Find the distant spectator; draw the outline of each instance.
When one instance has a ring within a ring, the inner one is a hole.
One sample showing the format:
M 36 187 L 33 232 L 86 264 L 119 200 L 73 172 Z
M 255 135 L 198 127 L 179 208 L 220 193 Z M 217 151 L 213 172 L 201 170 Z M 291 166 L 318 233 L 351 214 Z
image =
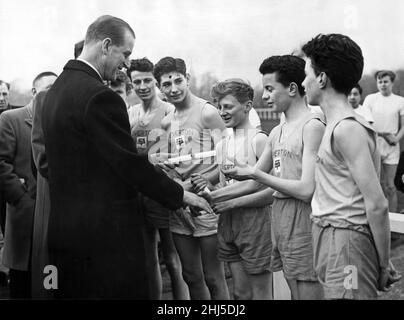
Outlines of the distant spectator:
M 32 84 L 28 81 L 26 79 L 18 78 L 13 80 L 10 83 L 9 100 L 9 104 L 10 108 L 8 109 L 15 109 L 23 107 L 27 105 L 32 99 Z
M 348 96 L 348 101 L 355 111 L 357 113 L 360 115 L 371 124 L 375 121 L 374 120 L 372 114 L 367 106 L 364 106 L 360 104 L 361 97 L 362 93 L 362 89 L 360 85 L 356 84 L 352 89 Z
M 381 183 L 385 194 L 388 200 L 390 212 L 397 212 L 397 195 L 394 183 L 394 179 L 400 155 L 400 151 L 399 142 L 404 135 L 404 98 L 392 93 L 393 84 L 396 76 L 394 72 L 387 70 L 377 71 L 375 76 L 379 93 L 371 94 L 366 97 L 363 105 L 369 108 L 374 119 L 374 127 L 378 135 L 378 147 L 381 154 Z
M 110 88 L 114 91 L 120 95 L 125 102 L 127 108 L 129 107 L 128 102 L 128 97 L 131 93 L 132 89 L 132 85 L 130 80 L 126 73 L 122 71 L 118 71 L 116 78 L 116 79 L 111 81 L 110 84 Z
M 10 298 L 29 298 L 31 294 L 31 282 L 30 265 L 33 223 L 36 192 L 36 181 L 31 168 L 31 132 L 33 117 L 33 106 L 31 101 L 27 106 L 13 110 L 7 110 L 0 115 L 0 181 L 2 182 L 0 191 L 4 194 L 7 204 L 6 222 L 3 260 L 4 266 L 9 267 L 10 287 Z M 33 81 L 32 93 L 35 97 L 38 92 L 48 89 L 56 79 L 56 75 L 52 72 L 42 72 Z
M 4 111 L 10 108 L 9 103 L 9 96 L 10 84 L 2 80 L 0 80 L 0 114 Z

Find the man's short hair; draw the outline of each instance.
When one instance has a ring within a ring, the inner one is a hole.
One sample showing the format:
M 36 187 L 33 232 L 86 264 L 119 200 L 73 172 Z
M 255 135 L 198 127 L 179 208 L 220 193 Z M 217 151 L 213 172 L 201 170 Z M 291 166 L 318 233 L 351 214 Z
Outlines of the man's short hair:
M 48 71 L 44 72 L 42 72 L 35 77 L 33 81 L 32 86 L 35 87 L 35 83 L 41 79 L 41 78 L 49 76 L 53 76 L 57 77 L 57 76 L 54 72 Z
M 127 74 L 129 78 L 131 78 L 131 74 L 133 71 L 146 72 L 153 72 L 154 66 L 152 62 L 148 59 L 145 56 L 144 58 L 131 60 L 130 65 L 130 66 L 127 70 Z
M 317 76 L 323 71 L 331 81 L 332 87 L 338 92 L 348 95 L 353 87 L 361 78 L 363 70 L 364 62 L 361 48 L 352 40 L 347 36 L 340 34 L 326 34 L 328 35 L 319 34 L 303 46 L 302 49 L 306 56 L 311 59 L 313 69 Z
M 90 42 L 100 41 L 106 38 L 110 38 L 113 44 L 118 45 L 122 45 L 124 42 L 125 32 L 129 31 L 135 39 L 135 34 L 133 30 L 128 23 L 121 19 L 113 16 L 107 15 L 103 15 L 95 20 L 88 28 L 86 33 L 85 40 L 85 44 L 92 43 Z
M 117 72 L 116 79 L 111 81 L 110 84 L 111 87 L 118 87 L 122 85 L 123 84 L 125 84 L 125 88 L 126 92 L 128 92 L 132 90 L 132 85 L 129 78 L 128 77 L 123 71 L 120 70 Z
M 2 80 L 0 80 L 0 85 L 4 85 L 3 84 L 7 86 L 8 90 L 10 90 L 10 84 Z
M 231 95 L 235 97 L 239 103 L 244 103 L 248 101 L 253 101 L 254 95 L 254 91 L 249 83 L 241 79 L 234 78 L 232 79 L 228 79 L 224 81 L 216 83 L 211 90 L 211 96 L 214 101 L 218 102 L 226 96 Z
M 394 82 L 396 77 L 395 73 L 393 71 L 389 70 L 380 70 L 375 73 L 375 78 L 376 80 L 381 79 L 384 77 L 389 76 L 391 80 L 391 82 Z
M 361 95 L 362 95 L 363 90 L 361 86 L 357 83 L 358 84 L 355 84 L 351 90 L 355 88 L 358 90 Z
M 184 60 L 179 58 L 168 57 L 164 57 L 155 65 L 153 73 L 155 78 L 158 83 L 160 83 L 161 77 L 164 74 L 172 72 L 177 72 L 185 76 L 186 76 L 186 65 Z
M 82 40 L 80 41 L 76 43 L 75 42 L 74 49 L 74 58 L 77 59 L 80 55 L 83 49 L 84 45 L 84 40 Z
M 301 58 L 296 56 L 290 55 L 285 55 L 281 56 L 272 56 L 264 60 L 259 68 L 259 72 L 263 75 L 271 73 L 276 73 L 276 77 L 278 82 L 287 88 L 292 82 L 297 85 L 300 96 L 304 96 L 305 92 L 302 83 L 305 78 L 305 71 L 304 73 L 305 61 Z

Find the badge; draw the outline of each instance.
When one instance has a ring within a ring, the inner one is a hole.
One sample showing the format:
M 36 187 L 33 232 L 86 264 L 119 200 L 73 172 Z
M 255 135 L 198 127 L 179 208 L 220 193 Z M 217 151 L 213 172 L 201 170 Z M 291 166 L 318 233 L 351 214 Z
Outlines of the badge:
M 273 167 L 274 171 L 276 174 L 280 174 L 281 172 L 281 158 L 279 157 L 275 157 L 273 161 Z
M 136 139 L 136 145 L 137 149 L 147 149 L 147 137 L 143 136 L 138 136 Z
M 180 135 L 174 138 L 176 149 L 179 151 L 183 150 L 182 149 L 185 145 L 186 139 L 185 141 L 185 137 L 184 135 Z

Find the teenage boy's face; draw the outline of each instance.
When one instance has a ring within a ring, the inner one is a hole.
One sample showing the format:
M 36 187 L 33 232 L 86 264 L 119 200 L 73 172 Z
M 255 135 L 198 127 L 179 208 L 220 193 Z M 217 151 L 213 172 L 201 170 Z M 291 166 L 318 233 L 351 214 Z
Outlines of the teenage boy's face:
M 143 101 L 152 99 L 155 96 L 156 92 L 156 82 L 152 72 L 146 72 L 134 71 L 132 72 L 131 73 L 131 77 L 134 88 L 134 90 L 137 96 Z
M 278 112 L 283 112 L 289 108 L 290 102 L 289 87 L 285 87 L 284 85 L 277 81 L 277 77 L 276 73 L 269 73 L 262 76 L 263 94 L 262 98 L 265 102 L 269 108 L 273 109 Z
M 312 66 L 311 60 L 310 58 L 306 58 L 305 69 L 305 74 L 306 76 L 302 84 L 303 88 L 304 87 L 307 99 L 307 103 L 311 105 L 319 105 L 319 99 L 320 89 L 318 84 L 317 77 Z
M 381 94 L 384 95 L 389 95 L 392 93 L 393 83 L 391 80 L 390 76 L 385 76 L 377 80 L 377 87 Z
M 160 89 L 162 93 L 164 93 L 167 98 L 168 102 L 175 104 L 180 103 L 184 100 L 188 93 L 188 79 L 183 74 L 176 72 L 172 72 L 161 75 L 160 84 Z
M 353 88 L 349 94 L 348 97 L 348 101 L 351 105 L 353 108 L 357 108 L 359 105 L 361 97 L 361 95 L 358 89 L 357 88 Z
M 232 95 L 228 95 L 219 100 L 217 107 L 226 127 L 231 128 L 235 127 L 245 120 L 248 115 L 248 110 L 247 106 L 248 102 L 241 103 Z

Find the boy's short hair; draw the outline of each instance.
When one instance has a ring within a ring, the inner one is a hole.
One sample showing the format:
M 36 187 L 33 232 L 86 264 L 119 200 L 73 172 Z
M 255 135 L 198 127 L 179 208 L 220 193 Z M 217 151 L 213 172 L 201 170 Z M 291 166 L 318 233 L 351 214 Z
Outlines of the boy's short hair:
M 311 59 L 313 69 L 317 76 L 322 72 L 326 73 L 331 82 L 332 87 L 338 92 L 348 95 L 352 88 L 361 79 L 364 63 L 361 48 L 352 40 L 347 36 L 340 34 L 326 34 L 328 35 L 319 34 L 303 46 L 302 49 L 306 56 Z
M 296 56 L 290 55 L 284 55 L 282 56 L 272 56 L 268 58 L 263 61 L 259 68 L 259 72 L 263 75 L 272 73 L 276 73 L 276 77 L 278 82 L 287 87 L 293 82 L 297 85 L 300 96 L 304 96 L 305 92 L 302 83 L 305 78 L 305 71 L 304 73 L 305 61 L 301 58 Z
M 128 92 L 132 90 L 132 85 L 127 75 L 122 71 L 120 70 L 117 72 L 116 79 L 111 81 L 110 84 L 111 87 L 118 87 L 122 85 L 123 84 L 125 84 L 125 88 L 126 92 Z
M 158 83 L 160 83 L 161 77 L 164 74 L 172 72 L 177 72 L 185 76 L 186 78 L 186 65 L 184 60 L 179 58 L 168 57 L 164 57 L 155 65 L 153 73 L 155 78 Z
M 376 80 L 381 79 L 386 76 L 389 76 L 392 82 L 394 82 L 396 77 L 395 73 L 393 71 L 389 70 L 380 70 L 375 73 L 375 78 Z
M 130 66 L 127 70 L 127 74 L 129 78 L 131 78 L 131 74 L 133 71 L 146 72 L 153 72 L 154 66 L 153 64 L 148 58 L 144 57 L 145 58 L 131 60 L 130 65 Z
M 46 72 L 42 72 L 37 75 L 34 79 L 32 83 L 32 86 L 35 87 L 36 82 L 40 80 L 42 78 L 50 76 L 54 76 L 57 77 L 57 74 L 53 72 L 49 71 L 44 71 Z
M 211 90 L 211 96 L 214 101 L 217 102 L 226 96 L 231 95 L 235 97 L 240 103 L 244 103 L 248 101 L 253 101 L 254 95 L 254 91 L 249 83 L 241 79 L 235 78 L 231 78 L 233 79 L 228 79 L 224 81 L 216 83 Z
M 358 90 L 361 95 L 362 95 L 363 90 L 361 86 L 357 83 L 358 84 L 355 84 L 351 90 L 355 88 Z

